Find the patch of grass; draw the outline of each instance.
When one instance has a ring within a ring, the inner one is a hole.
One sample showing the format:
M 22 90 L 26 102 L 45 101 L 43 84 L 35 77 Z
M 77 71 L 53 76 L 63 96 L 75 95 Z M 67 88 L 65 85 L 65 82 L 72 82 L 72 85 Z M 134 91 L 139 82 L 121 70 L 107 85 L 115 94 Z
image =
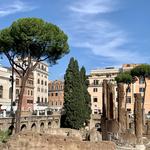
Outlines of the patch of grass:
M 0 142 L 5 143 L 6 143 L 10 136 L 10 130 L 2 131 L 0 129 Z

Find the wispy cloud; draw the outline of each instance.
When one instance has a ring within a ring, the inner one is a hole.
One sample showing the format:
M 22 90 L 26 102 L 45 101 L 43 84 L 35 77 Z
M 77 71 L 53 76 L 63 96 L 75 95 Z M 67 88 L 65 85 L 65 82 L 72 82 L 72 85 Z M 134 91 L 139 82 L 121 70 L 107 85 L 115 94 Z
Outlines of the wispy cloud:
M 94 55 L 102 56 L 107 58 L 109 59 L 110 58 L 119 63 L 138 61 L 146 61 L 145 58 L 141 58 L 140 54 L 136 51 L 127 48 L 127 45 L 131 44 L 132 41 L 128 33 L 107 19 L 103 18 L 106 17 L 103 15 L 109 15 L 113 12 L 118 10 L 119 8 L 117 3 L 116 2 L 118 1 L 110 0 L 77 0 L 76 2 L 72 3 L 68 6 L 69 13 L 70 15 L 68 20 L 70 21 L 67 26 L 66 31 L 69 35 L 70 39 L 70 44 L 75 47 L 86 48 L 92 51 Z
M 35 6 L 32 6 L 27 3 L 24 2 L 20 0 L 13 0 L 15 1 L 10 1 L 10 4 L 7 3 L 6 5 L 6 3 L 0 6 L 0 17 L 2 17 L 12 14 L 20 12 L 23 12 L 30 11 L 36 8 Z
M 78 1 L 74 3 L 74 4 L 69 7 L 72 11 L 84 14 L 92 14 L 107 13 L 113 11 L 113 6 L 112 8 L 111 0 L 90 0 L 92 1 L 86 0 L 82 0 L 84 1 Z

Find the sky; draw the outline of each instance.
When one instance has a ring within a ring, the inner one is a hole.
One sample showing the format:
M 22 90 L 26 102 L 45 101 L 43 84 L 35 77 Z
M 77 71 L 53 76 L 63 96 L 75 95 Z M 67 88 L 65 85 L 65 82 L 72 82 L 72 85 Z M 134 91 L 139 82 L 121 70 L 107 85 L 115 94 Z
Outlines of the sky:
M 59 60 L 57 64 L 49 68 L 49 79 L 51 80 L 62 79 L 68 65 L 70 58 L 73 57 L 78 60 L 79 66 L 85 66 L 88 75 L 92 69 L 110 67 L 119 67 L 125 63 L 150 63 L 150 0 L 0 0 L 0 30 L 10 26 L 12 22 L 20 18 L 27 17 L 36 17 L 41 18 L 46 21 L 55 24 L 61 28 L 68 36 L 69 40 L 68 41 L 70 48 L 70 53 Z M 7 66 L 9 65 L 8 60 L 4 58 L 0 60 L 2 65 Z

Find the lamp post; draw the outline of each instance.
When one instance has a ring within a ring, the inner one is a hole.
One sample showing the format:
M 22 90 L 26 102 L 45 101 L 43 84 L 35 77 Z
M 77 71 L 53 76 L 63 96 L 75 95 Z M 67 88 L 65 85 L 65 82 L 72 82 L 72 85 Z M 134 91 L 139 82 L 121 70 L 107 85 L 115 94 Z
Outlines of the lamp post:
M 10 77 L 11 83 L 11 87 L 12 85 L 11 90 L 12 94 L 11 95 L 11 107 L 10 112 L 11 110 L 11 116 L 13 116 L 13 98 L 14 94 L 13 96 L 14 88 L 14 66 L 12 66 L 12 75 Z

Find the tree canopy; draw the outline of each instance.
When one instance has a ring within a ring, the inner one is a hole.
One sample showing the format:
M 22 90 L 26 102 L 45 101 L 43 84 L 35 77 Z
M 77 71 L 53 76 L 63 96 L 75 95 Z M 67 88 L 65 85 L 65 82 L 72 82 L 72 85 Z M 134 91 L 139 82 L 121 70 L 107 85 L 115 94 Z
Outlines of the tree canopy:
M 20 120 L 22 104 L 23 97 L 25 89 L 26 82 L 28 78 L 34 69 L 35 69 L 39 62 L 47 60 L 51 66 L 52 65 L 56 63 L 58 59 L 59 59 L 69 52 L 68 39 L 67 35 L 58 27 L 41 19 L 37 18 L 22 18 L 15 21 L 13 22 L 11 26 L 2 30 L 0 30 L 0 53 L 1 53 L 5 54 L 8 59 L 13 70 L 20 76 L 21 80 L 21 89 L 19 94 L 19 98 L 16 116 L 16 132 L 19 132 L 20 128 Z
M 46 22 L 41 19 L 37 18 L 21 18 L 14 22 L 13 22 L 11 26 L 0 31 L 0 52 L 2 52 L 8 56 L 14 56 L 22 58 L 22 59 L 28 57 L 29 55 L 33 58 L 39 61 L 48 60 L 50 64 L 51 63 L 56 63 L 56 59 L 57 60 L 69 52 L 69 47 L 67 41 L 68 39 L 66 34 L 58 27 L 57 26 L 50 23 Z
M 142 64 L 132 69 L 131 72 L 132 77 L 136 77 L 135 76 L 140 78 L 141 77 L 145 78 L 150 76 L 150 65 L 148 64 Z
M 120 83 L 131 84 L 132 80 L 132 76 L 131 76 L 130 72 L 122 72 L 120 73 L 119 73 L 115 79 L 117 82 L 118 83 Z

